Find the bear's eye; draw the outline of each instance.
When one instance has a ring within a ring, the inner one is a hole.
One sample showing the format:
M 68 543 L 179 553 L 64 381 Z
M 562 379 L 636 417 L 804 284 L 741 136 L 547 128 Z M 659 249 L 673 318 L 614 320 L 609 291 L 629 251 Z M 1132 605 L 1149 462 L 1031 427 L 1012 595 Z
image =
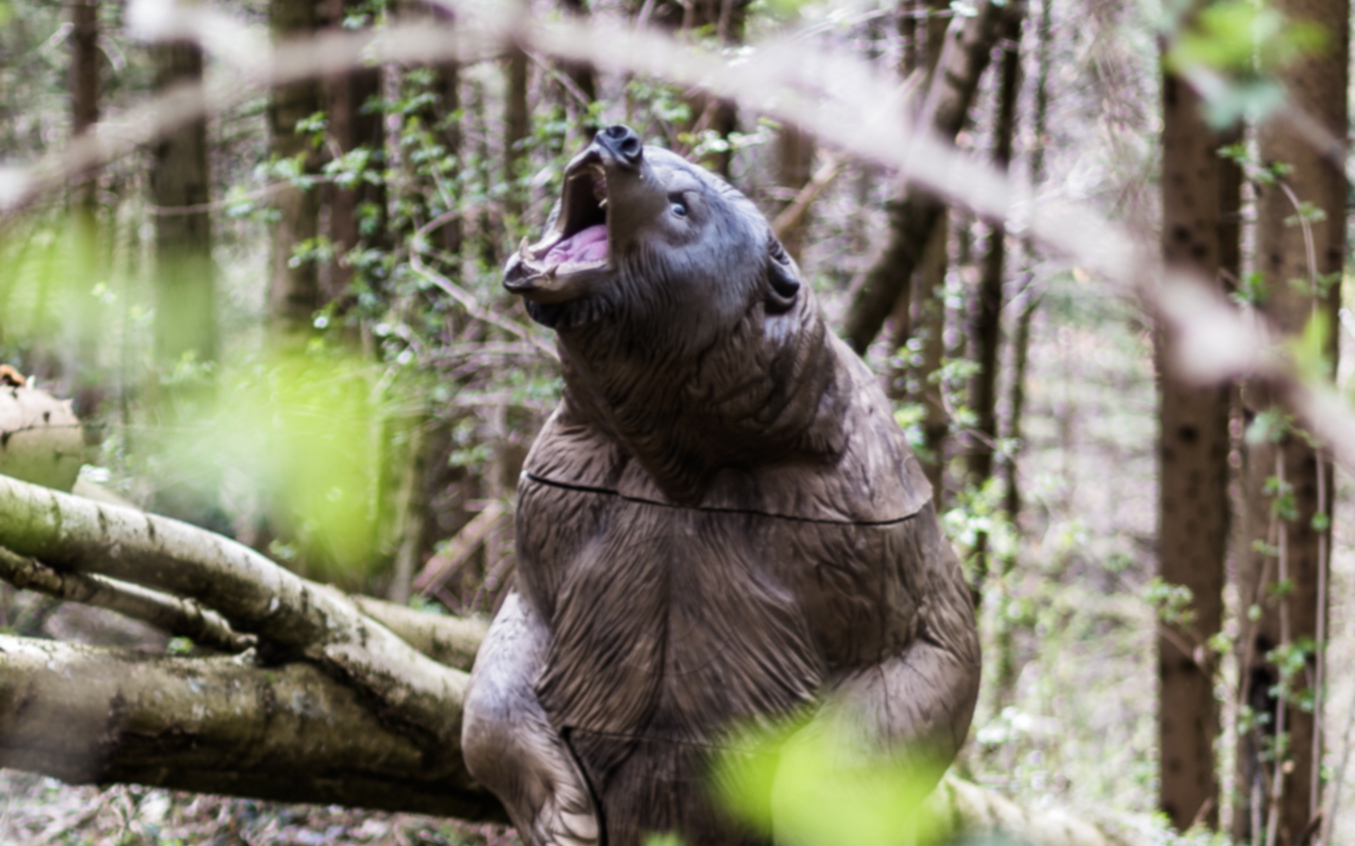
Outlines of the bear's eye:
M 679 217 L 685 217 L 689 214 L 687 205 L 680 195 L 675 195 L 669 197 L 671 205 L 670 208 L 673 214 Z

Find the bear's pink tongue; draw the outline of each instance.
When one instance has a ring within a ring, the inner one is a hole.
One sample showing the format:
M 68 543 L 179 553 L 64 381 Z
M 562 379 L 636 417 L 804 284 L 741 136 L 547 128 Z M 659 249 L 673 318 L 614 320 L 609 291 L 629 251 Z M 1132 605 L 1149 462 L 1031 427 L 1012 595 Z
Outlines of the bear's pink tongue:
M 608 243 L 607 229 L 603 223 L 585 229 L 555 245 L 546 255 L 544 262 L 547 266 L 556 266 L 567 263 L 595 262 L 606 258 Z

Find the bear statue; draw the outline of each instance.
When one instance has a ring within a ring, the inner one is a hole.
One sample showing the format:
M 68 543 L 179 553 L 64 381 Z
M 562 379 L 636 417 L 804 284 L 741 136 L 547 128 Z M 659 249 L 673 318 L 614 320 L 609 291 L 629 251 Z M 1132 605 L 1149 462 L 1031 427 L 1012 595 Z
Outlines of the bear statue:
M 494 619 L 475 663 L 465 704 L 462 747 L 470 771 L 500 798 L 529 846 L 640 846 L 651 833 L 675 832 L 687 846 L 749 846 L 771 841 L 725 816 L 709 788 L 709 767 L 733 728 L 810 713 L 809 722 L 843 714 L 867 745 L 907 758 L 917 748 L 947 764 L 967 734 L 978 689 L 980 660 L 970 591 L 939 525 L 929 486 L 870 371 L 828 328 L 809 288 L 752 202 L 718 177 L 662 148 L 644 145 L 630 128 L 611 125 L 569 163 L 560 200 L 540 241 L 524 245 L 506 264 L 504 286 L 524 299 L 531 318 L 555 331 L 563 370 L 564 397 L 531 448 L 519 485 L 516 517 L 517 583 Z

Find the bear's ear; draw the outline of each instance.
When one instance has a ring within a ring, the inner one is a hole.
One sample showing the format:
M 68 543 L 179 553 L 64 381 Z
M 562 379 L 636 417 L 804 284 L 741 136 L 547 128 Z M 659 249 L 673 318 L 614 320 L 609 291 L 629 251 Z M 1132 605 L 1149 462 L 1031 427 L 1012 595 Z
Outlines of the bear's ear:
M 769 235 L 766 265 L 766 275 L 768 283 L 766 306 L 768 313 L 779 314 L 787 312 L 795 305 L 801 285 L 796 266 L 785 251 L 782 245 L 774 235 Z

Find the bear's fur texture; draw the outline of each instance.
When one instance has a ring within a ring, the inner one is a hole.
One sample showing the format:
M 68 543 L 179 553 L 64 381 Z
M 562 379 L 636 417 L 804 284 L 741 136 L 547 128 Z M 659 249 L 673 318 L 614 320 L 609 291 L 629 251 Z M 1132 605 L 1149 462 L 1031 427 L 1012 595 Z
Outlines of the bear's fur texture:
M 805 712 L 846 714 L 862 741 L 895 754 L 950 762 L 968 730 L 979 682 L 979 654 L 970 594 L 938 523 L 930 489 L 870 371 L 826 326 L 815 299 L 751 202 L 719 178 L 663 149 L 642 146 L 632 131 L 616 125 L 605 130 L 569 165 L 562 199 L 541 242 L 524 246 L 505 268 L 505 286 L 524 297 L 533 319 L 556 329 L 565 382 L 564 398 L 531 449 L 517 493 L 518 588 L 504 603 L 477 658 L 465 707 L 464 750 L 470 770 L 501 798 L 527 844 L 639 846 L 649 833 L 675 831 L 691 846 L 740 846 L 768 841 L 728 820 L 709 798 L 708 763 L 731 727 Z

